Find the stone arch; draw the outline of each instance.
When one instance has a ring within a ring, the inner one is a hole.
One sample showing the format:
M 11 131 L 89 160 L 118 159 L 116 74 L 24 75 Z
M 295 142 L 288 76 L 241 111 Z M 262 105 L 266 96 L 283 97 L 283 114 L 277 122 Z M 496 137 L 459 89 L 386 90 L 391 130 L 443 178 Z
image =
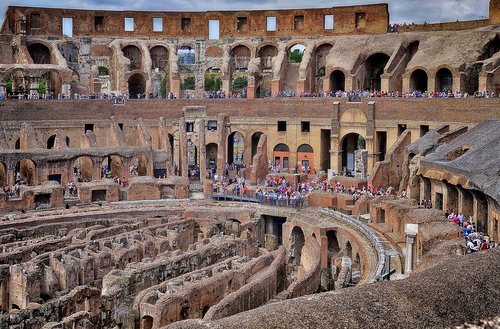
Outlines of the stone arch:
M 367 57 L 364 63 L 364 75 L 362 88 L 365 90 L 376 91 L 381 91 L 381 76 L 384 72 L 384 70 L 390 58 L 390 56 L 382 52 L 377 52 Z
M 152 69 L 158 68 L 162 69 L 166 71 L 168 69 L 169 63 L 169 55 L 168 48 L 162 45 L 154 45 L 150 50 L 151 64 L 152 62 Z
M 297 162 L 300 172 L 307 171 L 309 167 L 310 168 L 314 168 L 314 151 L 312 147 L 308 144 L 301 144 L 297 149 Z
M 79 54 L 79 50 L 77 46 L 71 42 L 65 42 L 59 45 L 59 49 L 63 57 L 64 57 L 68 64 L 74 64 L 78 63 Z
M 188 45 L 184 45 L 178 48 L 177 47 L 178 64 L 181 65 L 188 65 L 195 64 L 196 58 L 194 49 L 190 46 Z
M 278 48 L 274 45 L 270 44 L 266 44 L 268 45 L 261 46 L 258 51 L 257 55 L 261 60 L 261 64 L 262 72 L 271 72 L 272 70 L 272 61 L 274 57 L 278 55 Z
M 410 90 L 411 92 L 416 91 L 424 92 L 428 90 L 428 74 L 425 70 L 421 68 L 416 68 L 418 69 L 413 70 L 411 74 L 410 75 Z
M 340 142 L 340 148 L 342 152 L 342 164 L 341 168 L 345 175 L 354 176 L 355 166 L 355 151 L 366 148 L 366 142 L 363 136 L 357 133 L 349 133 L 344 135 Z
M 151 175 L 150 170 L 150 162 L 148 158 L 144 155 L 139 155 L 135 157 L 134 157 L 130 163 L 129 172 L 130 176 L 146 176 Z
M 20 174 L 21 181 L 23 181 L 32 186 L 37 184 L 37 180 L 36 165 L 34 161 L 29 159 L 22 159 L 20 160 L 19 160 L 16 166 L 15 172 Z
M 47 140 L 47 149 L 53 149 L 55 145 L 55 143 L 56 135 L 54 134 L 55 135 L 51 135 Z
M 436 73 L 436 87 L 438 92 L 446 91 L 450 90 L 453 91 L 453 75 L 451 70 L 445 67 L 441 67 Z
M 27 48 L 33 62 L 33 64 L 50 64 L 52 63 L 51 56 L 51 52 L 49 48 L 45 45 L 41 43 L 37 42 L 35 42 L 30 44 Z
M 144 329 L 152 329 L 153 327 L 154 320 L 153 317 L 149 316 L 150 315 L 146 315 L 142 317 L 142 321 L 141 328 Z
M 286 144 L 280 143 L 275 146 L 273 150 L 273 164 L 277 166 L 278 165 L 280 166 L 281 170 L 286 171 L 288 171 L 289 165 L 290 154 L 290 150 L 289 148 Z
M 306 48 L 305 42 L 304 44 L 299 41 L 290 44 L 287 50 L 287 60 L 291 63 L 299 63 L 302 61 L 302 57 Z M 293 53 L 295 52 L 296 54 Z
M 104 177 L 110 178 L 115 177 L 115 176 L 120 178 L 124 176 L 124 171 L 123 162 L 121 156 L 117 155 L 110 155 L 105 158 L 104 159 L 101 165 L 103 176 Z
M 228 137 L 228 143 L 227 148 L 228 152 L 227 157 L 229 164 L 236 164 L 240 165 L 244 163 L 244 135 L 240 132 L 235 131 L 231 133 Z
M 6 186 L 8 182 L 7 177 L 7 169 L 6 165 L 2 162 L 0 162 L 0 187 Z
M 333 44 L 332 44 L 328 42 L 324 42 L 319 45 L 317 45 L 314 51 L 314 55 L 313 58 L 314 62 L 312 67 L 314 68 L 314 73 L 316 78 L 321 78 L 325 76 L 326 74 L 326 68 L 327 64 L 326 59 L 328 54 L 331 50 L 333 48 Z M 317 87 L 316 90 L 320 90 Z
M 212 169 L 213 168 L 215 169 L 217 164 L 218 148 L 218 144 L 216 143 L 210 143 L 206 145 L 206 155 L 208 168 Z
M 289 239 L 290 247 L 289 245 L 290 254 L 289 252 L 290 257 L 290 261 L 294 266 L 298 266 L 301 264 L 301 260 L 302 250 L 305 244 L 305 236 L 303 230 L 299 226 L 295 226 L 292 230 Z
M 479 59 L 480 60 L 485 60 L 490 58 L 493 57 L 496 53 L 500 51 L 500 33 L 497 33 L 494 38 L 491 39 L 484 45 L 482 54 Z
M 335 92 L 336 91 L 344 91 L 345 89 L 345 75 L 343 71 L 339 70 L 334 70 L 330 75 L 330 90 Z
M 73 176 L 74 180 L 84 182 L 91 182 L 94 178 L 94 162 L 90 157 L 86 156 L 81 156 L 74 160 L 73 165 Z
M 331 253 L 337 254 L 340 252 L 340 248 L 339 243 L 337 236 L 337 232 L 334 230 L 329 230 L 331 231 L 327 231 L 327 232 L 328 252 Z
M 128 88 L 129 96 L 132 100 L 133 99 L 141 98 L 144 93 L 145 93 L 146 87 L 146 80 L 143 75 L 144 74 L 139 73 L 136 73 L 131 75 L 128 79 Z
M 232 47 L 230 54 L 231 60 L 232 71 L 246 72 L 251 58 L 251 50 L 248 46 L 241 44 Z
M 257 151 L 258 144 L 260 140 L 261 135 L 263 135 L 263 133 L 259 131 L 254 133 L 253 132 L 251 139 L 251 157 L 253 161 L 253 157 L 256 155 Z
M 220 68 L 213 66 L 214 67 L 210 67 L 205 71 L 204 82 L 204 90 L 207 91 L 220 91 L 222 88 L 222 71 Z M 212 98 L 215 95 L 211 95 Z
M 137 46 L 133 45 L 128 45 L 124 47 L 123 46 L 122 51 L 124 56 L 130 60 L 129 71 L 137 70 L 141 69 L 142 65 L 142 53 L 140 49 Z

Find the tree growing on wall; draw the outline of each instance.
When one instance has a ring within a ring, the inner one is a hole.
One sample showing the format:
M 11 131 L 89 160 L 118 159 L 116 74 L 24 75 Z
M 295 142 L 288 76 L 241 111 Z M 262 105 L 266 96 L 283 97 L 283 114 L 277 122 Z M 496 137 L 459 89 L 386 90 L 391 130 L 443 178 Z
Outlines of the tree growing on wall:
M 195 88 L 195 80 L 194 76 L 187 76 L 182 82 L 181 86 L 181 90 L 194 90 Z
M 12 80 L 8 80 L 6 83 L 5 87 L 6 89 L 7 94 L 11 94 L 13 89 L 13 84 Z
M 44 95 L 46 92 L 47 87 L 46 85 L 46 81 L 43 79 L 42 78 L 39 82 L 38 88 L 38 92 L 40 95 Z
M 303 54 L 304 53 L 297 49 L 293 51 L 292 51 L 290 55 L 290 62 L 295 63 L 300 63 L 302 60 Z
M 239 76 L 234 79 L 232 83 L 232 90 L 235 91 L 241 90 L 247 88 L 248 84 L 248 80 L 246 76 Z

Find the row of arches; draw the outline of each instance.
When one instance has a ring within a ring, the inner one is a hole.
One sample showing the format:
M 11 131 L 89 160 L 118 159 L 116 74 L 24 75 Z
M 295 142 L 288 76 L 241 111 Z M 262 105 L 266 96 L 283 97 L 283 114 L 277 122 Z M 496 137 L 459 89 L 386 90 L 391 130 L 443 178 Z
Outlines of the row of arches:
M 145 155 L 139 155 L 131 159 L 127 163 L 131 166 L 125 169 L 125 162 L 121 156 L 117 155 L 110 155 L 104 158 L 93 158 L 89 156 L 81 156 L 75 159 L 69 161 L 71 164 L 71 173 L 68 177 L 68 181 L 73 180 L 83 182 L 88 182 L 103 178 L 131 176 L 149 176 L 153 174 L 150 167 L 151 163 Z M 31 186 L 40 184 L 44 181 L 39 181 L 39 176 L 37 171 L 39 167 L 32 159 L 20 159 L 13 168 L 9 168 L 5 163 L 0 162 L 0 186 L 4 186 L 9 185 L 8 174 L 9 170 L 13 170 L 11 181 L 14 182 L 18 181 Z M 62 184 L 62 174 L 48 174 L 47 180 L 55 180 Z M 99 159 L 101 161 L 98 168 L 94 167 Z M 100 177 L 97 175 L 100 171 Z M 124 172 L 128 169 L 128 173 Z

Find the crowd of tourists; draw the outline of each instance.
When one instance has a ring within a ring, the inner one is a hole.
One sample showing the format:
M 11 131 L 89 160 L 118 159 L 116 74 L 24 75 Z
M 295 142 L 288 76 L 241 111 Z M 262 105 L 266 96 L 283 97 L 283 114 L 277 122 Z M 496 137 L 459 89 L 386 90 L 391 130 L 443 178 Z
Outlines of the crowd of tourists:
M 361 91 L 316 91 L 318 92 L 306 91 L 300 93 L 299 97 L 322 98 L 347 98 L 353 100 L 364 98 L 456 98 L 460 99 L 467 98 L 483 98 L 487 99 L 500 97 L 493 91 L 477 91 L 471 95 L 466 92 L 447 90 L 438 91 L 420 91 L 418 90 L 410 92 L 390 91 L 371 91 L 367 90 Z M 13 94 L 9 95 L 0 93 L 0 100 L 7 99 L 65 99 L 86 100 L 90 99 L 99 100 L 112 100 L 115 104 L 119 104 L 129 99 L 159 99 L 160 97 L 151 93 L 148 97 L 146 94 L 138 94 L 132 96 L 128 94 L 110 93 L 88 94 L 58 95 L 56 98 L 53 93 L 48 93 L 44 95 L 34 94 Z M 239 92 L 231 92 L 227 94 L 223 91 L 207 91 L 202 94 L 204 99 L 246 98 L 246 91 L 243 90 Z M 291 90 L 285 90 L 275 94 L 274 97 L 278 98 L 295 97 L 295 92 Z M 174 93 L 170 93 L 166 95 L 165 99 L 176 99 L 179 97 Z M 266 94 L 265 97 L 270 97 L 272 94 Z
M 499 96 L 493 91 L 476 92 L 472 95 L 458 91 L 452 92 L 454 91 L 448 90 L 430 92 L 426 91 L 422 92 L 417 90 L 412 92 L 405 92 L 393 91 L 389 92 L 383 91 L 367 91 L 369 90 L 361 91 L 324 91 L 314 92 L 308 91 L 300 93 L 300 97 L 324 98 L 331 97 L 355 99 L 368 98 L 461 98 L 494 98 Z
M 471 215 L 467 222 L 464 213 L 452 212 L 447 211 L 445 214 L 445 219 L 456 224 L 460 226 L 461 232 L 465 239 L 466 244 L 466 248 L 465 253 L 474 253 L 482 250 L 486 250 L 497 247 L 499 245 L 487 236 L 480 232 L 476 231 L 473 224 L 472 225 L 473 219 Z

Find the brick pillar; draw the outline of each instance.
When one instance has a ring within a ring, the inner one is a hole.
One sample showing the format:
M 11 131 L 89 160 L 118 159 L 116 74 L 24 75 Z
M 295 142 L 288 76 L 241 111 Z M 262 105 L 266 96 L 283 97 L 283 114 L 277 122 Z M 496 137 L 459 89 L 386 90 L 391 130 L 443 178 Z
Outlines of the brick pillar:
M 333 103 L 333 110 L 331 126 L 331 135 L 330 148 L 331 146 L 330 155 L 330 169 L 334 170 L 338 174 L 341 172 L 342 154 L 341 146 L 339 144 L 340 122 L 339 123 L 340 115 L 340 102 L 337 101 Z
M 200 181 L 202 182 L 206 179 L 207 175 L 206 162 L 206 152 L 205 129 L 205 119 L 198 119 L 197 122 L 197 129 L 199 145 L 198 147 L 200 175 Z
M 179 165 L 179 172 L 180 176 L 184 177 L 188 177 L 188 169 L 187 146 L 187 138 L 185 118 L 183 117 L 179 119 L 179 147 L 180 153 L 179 162 L 178 167 Z
M 299 79 L 301 80 L 297 80 L 297 83 L 296 96 L 301 96 L 299 95 L 305 91 L 305 87 L 306 81 L 305 79 Z
M 281 91 L 281 80 L 279 79 L 273 79 L 271 82 L 271 97 L 273 97 Z
M 171 78 L 170 81 L 170 92 L 174 93 L 177 97 L 178 98 L 180 98 L 180 79 L 176 78 L 178 79 Z
M 223 175 L 225 169 L 226 157 L 227 136 L 226 135 L 226 116 L 223 114 L 219 114 L 217 120 L 217 131 L 218 139 L 217 170 L 217 175 Z
M 247 99 L 254 99 L 255 97 L 255 86 L 247 86 Z

